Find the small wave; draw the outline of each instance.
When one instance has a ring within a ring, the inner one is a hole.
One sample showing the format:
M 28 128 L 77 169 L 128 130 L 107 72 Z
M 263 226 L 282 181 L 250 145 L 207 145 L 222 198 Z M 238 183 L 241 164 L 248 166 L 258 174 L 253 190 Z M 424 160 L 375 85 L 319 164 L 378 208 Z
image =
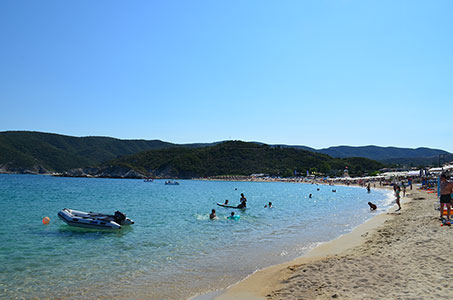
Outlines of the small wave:
M 385 194 L 385 198 L 383 202 L 383 206 L 385 206 L 385 207 L 393 205 L 395 201 L 395 198 L 393 192 L 389 191 L 387 191 L 383 194 Z
M 209 220 L 210 218 L 209 219 L 209 214 L 196 214 L 195 217 L 197 220 Z

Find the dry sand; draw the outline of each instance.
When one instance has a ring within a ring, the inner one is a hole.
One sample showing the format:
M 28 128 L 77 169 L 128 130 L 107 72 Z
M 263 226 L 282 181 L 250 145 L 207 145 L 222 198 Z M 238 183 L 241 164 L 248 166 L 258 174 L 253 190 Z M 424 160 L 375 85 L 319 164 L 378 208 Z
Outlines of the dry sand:
M 307 255 L 287 263 L 264 269 L 255 273 L 243 281 L 231 287 L 223 294 L 214 299 L 219 300 L 241 299 L 246 300 L 283 299 L 453 299 L 453 227 L 440 226 L 439 212 L 434 209 L 437 200 L 434 194 L 412 190 L 403 203 L 401 211 L 395 213 L 395 208 L 384 214 L 379 215 L 357 228 L 351 233 L 318 247 Z

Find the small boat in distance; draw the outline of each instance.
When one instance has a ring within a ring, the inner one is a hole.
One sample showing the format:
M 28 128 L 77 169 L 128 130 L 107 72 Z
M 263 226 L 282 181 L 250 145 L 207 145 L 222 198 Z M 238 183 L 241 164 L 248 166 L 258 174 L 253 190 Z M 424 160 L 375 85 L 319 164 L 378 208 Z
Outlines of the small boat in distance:
M 180 184 L 176 181 L 168 180 L 170 181 L 165 181 L 165 185 L 178 185 Z
M 126 217 L 124 213 L 117 211 L 112 215 L 91 212 L 87 212 L 79 211 L 65 208 L 58 212 L 58 217 L 66 223 L 71 226 L 87 228 L 100 229 L 121 229 L 121 225 L 129 225 L 134 224 L 134 221 Z

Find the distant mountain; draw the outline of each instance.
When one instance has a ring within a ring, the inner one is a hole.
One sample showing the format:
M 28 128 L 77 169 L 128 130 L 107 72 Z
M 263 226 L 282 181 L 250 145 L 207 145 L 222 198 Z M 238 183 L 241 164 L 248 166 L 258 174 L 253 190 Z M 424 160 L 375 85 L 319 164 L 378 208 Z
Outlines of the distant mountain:
M 414 166 L 419 166 L 438 165 L 439 161 L 439 155 L 444 155 L 440 161 L 441 163 L 444 162 L 453 161 L 453 155 L 446 151 L 437 149 L 433 149 L 422 147 L 414 149 L 408 148 L 389 147 L 369 146 L 360 146 L 356 147 L 350 146 L 339 146 L 320 149 L 316 149 L 305 146 L 285 145 L 280 144 L 278 145 L 272 145 L 272 147 L 283 148 L 292 148 L 305 150 L 329 155 L 336 158 L 359 157 L 363 157 L 382 162 L 382 163 L 390 165 Z
M 303 174 L 308 170 L 330 175 L 341 175 L 346 165 L 351 175 L 359 175 L 374 172 L 385 166 L 376 161 L 365 158 L 346 158 L 340 159 L 317 153 L 291 147 L 273 147 L 263 144 L 238 141 L 229 141 L 212 146 L 201 148 L 187 148 L 183 147 L 157 150 L 150 150 L 127 156 L 105 163 L 104 166 L 116 169 L 123 167 L 128 167 L 138 172 L 152 176 L 184 178 L 229 175 L 249 175 L 255 173 L 262 173 L 287 177 L 293 176 L 295 170 Z
M 445 154 L 445 155 L 438 156 L 440 155 L 429 157 L 423 157 L 395 158 L 387 159 L 380 161 L 386 164 L 393 164 L 407 166 L 411 166 L 415 167 L 420 166 L 436 166 L 444 164 L 444 163 L 453 161 L 453 154 Z
M 437 149 L 433 149 L 422 147 L 414 149 L 408 148 L 387 147 L 371 146 L 361 146 L 357 147 L 345 146 L 338 146 L 336 147 L 331 147 L 323 149 L 315 150 L 315 151 L 335 157 L 339 158 L 352 157 L 364 157 L 375 160 L 382 161 L 391 159 L 424 158 L 429 158 L 443 154 L 450 154 L 446 151 Z

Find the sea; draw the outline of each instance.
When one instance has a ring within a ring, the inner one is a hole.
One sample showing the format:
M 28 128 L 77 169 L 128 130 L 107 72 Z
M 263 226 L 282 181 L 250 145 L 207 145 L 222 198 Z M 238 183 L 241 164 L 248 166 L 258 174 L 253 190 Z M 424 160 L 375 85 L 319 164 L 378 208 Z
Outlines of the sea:
M 179 180 L 180 185 L 165 185 L 164 179 L 151 182 L 129 179 L 71 178 L 34 175 L 11 175 L 1 174 L 0 182 L 0 299 L 186 299 L 223 289 L 243 279 L 257 270 L 301 256 L 321 243 L 334 239 L 346 233 L 375 215 L 385 211 L 395 203 L 387 191 L 372 189 L 369 194 L 365 188 L 281 182 L 250 182 Z M 69 226 L 57 217 L 58 211 L 64 208 L 113 214 L 118 209 L 135 221 L 135 225 L 125 226 L 117 231 L 82 229 Z M 217 202 L 223 203 L 227 198 L 231 204 L 238 204 L 241 192 L 248 199 L 246 211 L 216 206 Z M 369 212 L 368 200 L 379 206 L 378 212 Z M 215 208 L 219 219 L 209 220 L 209 214 Z M 232 211 L 241 216 L 236 220 L 226 219 Z M 43 217 L 50 217 L 50 224 L 43 225 Z M 273 202 L 273 208 L 263 207 L 269 202 Z

